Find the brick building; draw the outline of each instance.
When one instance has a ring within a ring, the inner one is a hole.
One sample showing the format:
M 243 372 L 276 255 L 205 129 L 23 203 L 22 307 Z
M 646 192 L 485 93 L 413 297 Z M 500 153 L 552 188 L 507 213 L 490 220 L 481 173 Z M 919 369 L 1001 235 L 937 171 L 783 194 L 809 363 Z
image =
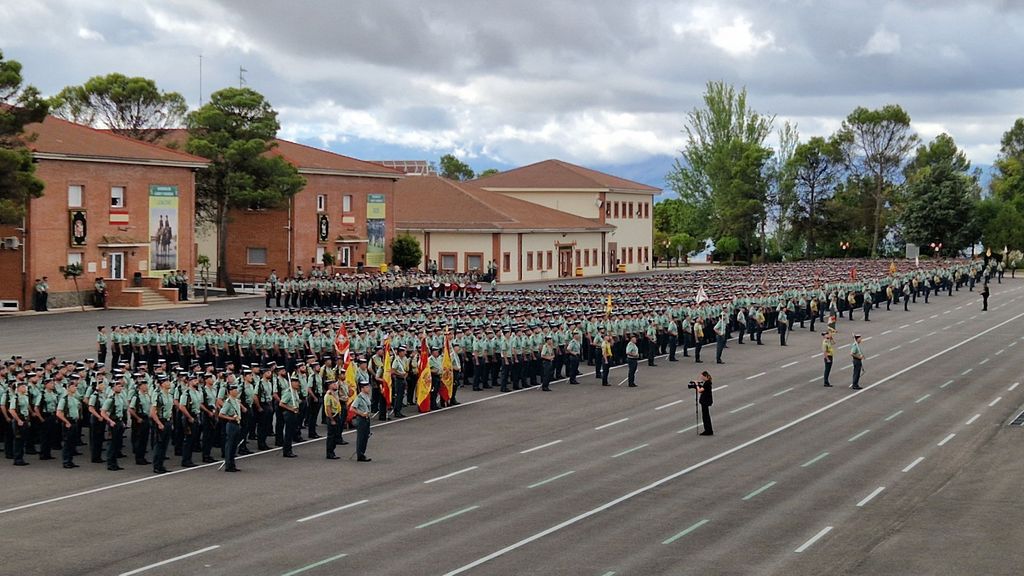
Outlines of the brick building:
M 46 184 L 43 196 L 30 201 L 23 225 L 0 226 L 0 236 L 8 247 L 0 251 L 0 298 L 6 309 L 31 309 L 35 279 L 48 276 L 50 308 L 78 304 L 73 281 L 63 279 L 61 269 L 68 264 L 80 264 L 84 270 L 78 284 L 88 298 L 95 277 L 107 278 L 111 305 L 139 306 L 146 300 L 176 301 L 174 290 L 160 290 L 160 277 L 169 269 L 194 269 L 194 215 L 195 171 L 208 165 L 205 159 L 50 117 L 41 123 L 25 126 L 25 137 L 37 165 L 36 176 Z

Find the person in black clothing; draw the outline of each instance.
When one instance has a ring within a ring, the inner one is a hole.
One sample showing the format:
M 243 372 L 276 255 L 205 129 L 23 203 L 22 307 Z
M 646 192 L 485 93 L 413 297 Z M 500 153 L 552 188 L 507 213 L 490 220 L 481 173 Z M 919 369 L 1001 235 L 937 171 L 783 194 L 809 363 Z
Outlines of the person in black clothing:
M 988 300 L 990 293 L 989 286 L 987 281 L 983 286 L 981 294 L 983 301 L 983 307 L 982 311 L 988 311 Z
M 699 395 L 698 401 L 701 407 L 701 411 L 704 430 L 700 435 L 705 436 L 713 436 L 713 428 L 710 413 L 710 408 L 713 403 L 713 389 L 712 377 L 707 371 L 703 371 L 697 381 L 697 391 Z

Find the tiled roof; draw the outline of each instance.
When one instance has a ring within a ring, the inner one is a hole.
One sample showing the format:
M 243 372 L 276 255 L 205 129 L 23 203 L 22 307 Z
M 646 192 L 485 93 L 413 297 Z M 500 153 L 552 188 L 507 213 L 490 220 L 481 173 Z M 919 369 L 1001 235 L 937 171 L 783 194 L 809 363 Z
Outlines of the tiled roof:
M 396 203 L 396 228 L 404 230 L 464 230 L 504 232 L 531 230 L 571 231 L 613 231 L 613 226 L 479 188 L 471 183 L 457 182 L 437 176 L 406 177 L 395 184 Z
M 485 189 L 527 189 L 532 188 L 540 190 L 565 189 L 614 189 L 660 193 L 660 189 L 558 160 L 551 159 L 487 176 L 472 182 Z
M 74 123 L 49 115 L 43 122 L 26 125 L 24 129 L 26 144 L 38 157 L 73 157 L 77 159 L 94 159 L 98 161 L 127 161 L 149 163 L 164 163 L 194 165 L 205 165 L 209 163 L 206 159 L 162 146 L 143 142 L 110 132 Z

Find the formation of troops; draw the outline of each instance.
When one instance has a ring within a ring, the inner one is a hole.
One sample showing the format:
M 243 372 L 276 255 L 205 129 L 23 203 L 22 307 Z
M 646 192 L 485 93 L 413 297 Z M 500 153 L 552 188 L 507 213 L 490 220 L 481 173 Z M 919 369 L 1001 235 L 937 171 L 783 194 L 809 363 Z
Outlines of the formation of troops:
M 370 419 L 402 418 L 406 409 L 425 411 L 458 404 L 458 389 L 510 391 L 535 386 L 547 391 L 555 379 L 578 385 L 581 365 L 593 366 L 596 379 L 607 386 L 610 367 L 627 364 L 629 385 L 635 385 L 636 363 L 666 354 L 671 362 L 689 356 L 701 363 L 703 346 L 715 345 L 715 361 L 722 363 L 727 340 L 763 346 L 763 332 L 773 331 L 783 347 L 790 331 L 824 323 L 825 383 L 828 387 L 837 319 L 870 321 L 872 310 L 907 310 L 917 303 L 987 282 L 999 272 L 982 261 L 940 260 L 927 267 L 867 260 L 839 260 L 721 269 L 611 279 L 595 284 L 554 285 L 540 290 L 482 291 L 474 277 L 415 273 L 328 278 L 323 272 L 268 283 L 267 308 L 239 318 L 97 327 L 95 357 L 77 362 L 10 357 L 0 369 L 0 410 L 7 425 L 3 428 L 5 457 L 26 466 L 26 454 L 45 460 L 61 458 L 64 468 L 77 468 L 76 455 L 118 471 L 123 457 L 163 474 L 172 458 L 183 468 L 224 459 L 224 470 L 236 471 L 235 456 L 280 446 L 285 457 L 294 457 L 293 442 L 327 435 L 325 458 L 336 459 L 343 429 L 358 429 L 355 457 L 365 462 Z M 858 342 L 851 350 L 855 365 L 863 359 Z M 425 381 L 430 394 L 419 395 Z M 454 385 L 445 393 L 444 380 Z

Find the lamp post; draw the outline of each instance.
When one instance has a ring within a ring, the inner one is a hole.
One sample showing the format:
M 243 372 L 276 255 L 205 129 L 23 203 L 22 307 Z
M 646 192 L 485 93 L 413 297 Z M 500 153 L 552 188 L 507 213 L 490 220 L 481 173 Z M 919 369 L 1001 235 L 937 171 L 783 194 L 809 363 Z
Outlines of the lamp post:
M 938 259 L 940 251 L 942 247 L 942 243 L 931 242 L 929 246 L 933 249 L 934 253 L 933 254 L 934 259 Z
M 664 250 L 663 254 L 665 255 L 666 263 L 666 268 L 668 267 L 668 263 L 667 262 L 669 258 L 669 248 L 671 244 L 670 240 L 665 240 L 663 243 Z
M 851 244 L 847 241 L 842 241 L 838 244 L 843 251 L 843 258 L 845 259 L 847 256 L 847 252 Z

